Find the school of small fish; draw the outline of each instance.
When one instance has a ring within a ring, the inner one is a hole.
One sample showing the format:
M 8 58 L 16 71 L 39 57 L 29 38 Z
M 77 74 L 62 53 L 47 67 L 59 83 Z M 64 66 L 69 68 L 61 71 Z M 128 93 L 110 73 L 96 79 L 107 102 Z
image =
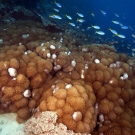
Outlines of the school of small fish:
M 81 27 L 79 26 L 83 24 L 82 23 L 86 22 L 85 15 L 79 11 L 77 11 L 73 16 L 73 13 L 69 14 L 69 12 L 63 16 L 61 13 L 62 5 L 59 3 L 55 1 L 53 4 L 54 4 L 53 10 L 52 8 L 53 13 L 49 15 L 50 18 L 60 20 L 64 18 L 68 19 L 67 20 L 67 25 L 69 25 L 77 29 Z M 112 21 L 112 22 L 114 25 L 115 28 L 119 27 L 119 28 L 124 30 L 131 29 L 129 30 L 134 31 L 134 28 L 133 27 L 126 25 L 122 25 L 124 24 L 120 22 L 119 19 L 121 16 L 119 14 L 115 13 L 114 14 L 115 19 L 113 20 Z M 93 30 L 91 29 L 95 30 L 95 34 L 101 35 L 101 36 L 105 35 L 105 32 L 99 29 L 102 28 L 98 25 L 91 25 L 86 28 L 86 30 Z M 110 28 L 108 29 L 113 35 L 111 36 L 121 38 L 121 39 L 125 39 L 127 37 L 123 34 L 118 32 L 119 31 L 114 29 Z M 104 15 L 102 16 L 106 16 L 108 15 L 105 10 L 100 10 L 100 12 Z M 94 12 L 91 12 L 90 15 L 91 17 L 95 18 L 96 16 Z M 133 43 L 135 43 L 135 33 L 132 34 L 133 39 Z M 85 31 L 85 29 L 81 30 L 84 31 Z M 76 15 L 76 19 L 74 18 Z M 115 27 L 115 25 L 116 25 L 118 26 Z M 126 18 L 124 17 L 123 17 L 124 19 Z M 130 48 L 129 45 L 128 47 Z

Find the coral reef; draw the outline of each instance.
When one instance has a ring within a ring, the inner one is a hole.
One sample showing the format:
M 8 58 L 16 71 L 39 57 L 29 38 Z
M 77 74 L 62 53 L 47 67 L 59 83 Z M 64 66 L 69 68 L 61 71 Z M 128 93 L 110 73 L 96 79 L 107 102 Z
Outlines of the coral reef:
M 8 26 L 8 29 L 3 30 L 7 26 L 6 24 L 0 25 L 0 31 L 1 29 L 0 37 L 2 41 L 0 49 L 0 114 L 13 112 L 17 114 L 16 120 L 20 123 L 27 121 L 24 129 L 30 131 L 35 130 L 30 134 L 41 134 L 42 130 L 39 128 L 46 129 L 42 132 L 54 132 L 56 133 L 60 131 L 64 134 L 66 132 L 82 134 L 91 134 L 96 135 L 100 134 L 111 135 L 115 134 L 120 135 L 128 134 L 133 135 L 135 134 L 135 104 L 134 106 L 135 98 L 135 59 L 125 54 L 118 54 L 115 49 L 115 48 L 106 44 L 85 44 L 82 40 L 82 42 L 71 33 L 67 32 L 53 33 L 46 31 L 41 23 L 28 21 L 22 22 L 20 21 Z M 48 122 L 49 117 L 51 120 L 47 128 L 43 123 Z M 43 122 L 41 118 L 42 118 L 48 120 Z M 34 122 L 38 122 L 39 120 L 39 124 L 35 125 Z
M 76 132 L 80 132 L 83 133 L 88 132 L 86 133 L 92 132 L 96 124 L 95 122 L 96 120 L 97 113 L 95 108 L 94 107 L 96 99 L 95 95 L 94 95 L 92 87 L 91 86 L 85 84 L 83 87 L 81 84 L 78 84 L 72 83 L 72 80 L 68 79 L 68 84 L 66 81 L 58 80 L 52 87 L 49 91 L 51 92 L 50 96 L 46 97 L 46 93 L 48 90 L 43 93 L 43 95 L 41 98 L 41 102 L 39 105 L 39 109 L 41 112 L 46 111 L 53 111 L 57 113 L 58 117 L 57 121 L 58 123 L 62 123 L 66 125 L 68 129 L 73 130 Z
M 64 124 L 60 123 L 61 124 L 56 124 L 57 116 L 58 115 L 54 112 L 48 111 L 40 113 L 38 115 L 34 116 L 25 123 L 24 131 L 29 131 L 30 133 L 30 135 L 36 134 L 37 135 L 37 134 L 40 135 L 40 134 L 44 135 L 48 134 L 51 135 L 55 135 L 53 134 L 58 135 L 81 135 L 81 133 L 74 133 L 73 131 L 67 130 L 67 128 Z

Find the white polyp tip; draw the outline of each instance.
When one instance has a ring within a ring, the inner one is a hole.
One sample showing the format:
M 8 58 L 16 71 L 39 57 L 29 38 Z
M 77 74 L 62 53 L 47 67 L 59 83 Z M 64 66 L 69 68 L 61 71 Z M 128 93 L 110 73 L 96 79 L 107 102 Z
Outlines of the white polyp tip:
M 96 103 L 95 107 L 98 111 L 98 103 Z
M 56 65 L 55 67 L 54 65 L 54 70 L 60 70 L 61 69 L 61 65 Z
M 55 49 L 56 47 L 54 45 L 50 45 L 50 49 Z
M 45 48 L 43 48 L 42 51 L 45 51 Z
M 60 39 L 61 40 L 63 40 L 62 36 Z
M 99 59 L 95 59 L 94 62 L 96 63 L 100 63 L 100 60 Z
M 77 61 L 73 60 L 72 59 L 71 64 L 74 68 L 76 66 L 76 62 Z
M 117 64 L 118 64 L 122 63 L 119 61 L 114 62 Z
M 51 88 L 54 89 L 55 87 L 55 85 L 52 85 Z
M 52 54 L 52 59 L 56 59 L 57 55 L 56 54 Z
M 116 64 L 114 62 L 113 67 L 116 68 Z
M 14 80 L 16 80 L 16 78 L 11 79 Z
M 123 74 L 123 79 L 127 79 L 128 78 L 128 74 L 126 73 Z
M 72 116 L 72 117 L 75 121 L 79 121 L 82 120 L 82 113 L 79 111 L 75 112 L 74 112 Z
M 121 80 L 124 80 L 128 79 L 128 74 L 126 73 L 124 73 L 123 76 L 120 77 Z
M 53 89 L 53 93 L 54 93 L 60 88 L 55 86 L 55 84 L 53 87 L 53 84 L 51 88 Z
M 29 36 L 29 34 L 23 34 L 22 37 L 24 39 L 28 38 Z
M 85 63 L 85 69 L 88 69 L 89 68 L 87 63 L 86 65 Z
M 60 38 L 60 42 L 63 42 L 63 38 Z
M 20 41 L 19 46 L 23 44 L 21 43 Z
M 49 53 L 47 53 L 47 58 L 50 58 L 51 56 L 51 54 Z
M 84 71 L 85 70 L 81 70 L 81 78 L 84 79 L 85 78 Z
M 117 68 L 120 68 L 121 64 L 121 62 L 120 61 L 116 61 L 115 63 Z
M 65 87 L 65 89 L 68 89 L 72 87 L 72 85 L 71 84 L 67 84 Z
M 109 67 L 113 68 L 113 64 L 110 64 Z
M 44 70 L 48 75 L 49 71 L 48 69 L 44 69 Z
M 108 66 L 111 68 L 116 68 L 116 64 L 114 63 L 113 63 Z
M 77 115 L 77 113 L 75 111 L 72 116 L 73 116 L 73 118 L 74 120 Z
M 27 53 L 29 52 L 24 52 L 25 55 L 29 54 Z
M 4 66 L 7 70 L 7 65 L 8 64 L 4 63 Z
M 44 46 L 44 43 L 41 43 L 41 46 Z
M 9 68 L 8 71 L 8 72 L 11 77 L 15 77 L 17 74 L 17 70 L 13 68 Z
M 104 115 L 100 114 L 99 117 L 100 122 L 103 122 L 104 120 Z
M 58 48 L 61 48 L 61 45 L 58 45 Z
M 70 50 L 67 54 L 68 55 L 72 54 L 71 53 Z
M 123 76 L 121 76 L 120 79 L 123 80 L 124 80 Z
M 5 88 L 5 86 L 4 86 L 1 88 L 2 92 Z
M 4 43 L 3 42 L 3 39 L 0 39 L 0 44 Z
M 25 96 L 23 97 L 29 98 L 31 95 L 31 91 L 27 89 L 28 90 L 25 90 L 23 94 Z
M 89 50 L 86 48 L 82 48 L 82 52 L 85 52 Z
M 29 54 L 33 51 L 29 50 L 28 49 L 27 54 Z

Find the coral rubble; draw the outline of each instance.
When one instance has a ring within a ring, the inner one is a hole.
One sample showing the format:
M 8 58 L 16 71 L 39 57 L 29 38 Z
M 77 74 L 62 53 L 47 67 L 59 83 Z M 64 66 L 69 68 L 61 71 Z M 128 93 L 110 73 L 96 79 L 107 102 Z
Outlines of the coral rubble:
M 57 118 L 57 114 L 55 112 L 47 111 L 45 112 L 43 112 L 37 115 L 38 116 L 33 116 L 31 119 L 26 122 L 24 130 L 27 131 L 29 131 L 31 135 L 36 134 L 40 134 L 45 135 L 47 134 L 52 135 L 56 134 L 54 135 L 81 135 L 81 133 L 74 133 L 73 131 L 67 130 L 67 127 L 61 123 L 55 125 Z
M 115 49 L 115 48 L 106 44 L 86 44 L 82 42 L 71 33 L 68 32 L 52 33 L 45 30 L 43 25 L 37 22 L 26 21 L 24 22 L 19 21 L 11 25 L 4 24 L 0 26 L 1 31 L 0 36 L 2 42 L 0 42 L 0 100 L 0 114 L 13 112 L 17 114 L 17 120 L 20 124 L 27 120 L 25 127 L 25 130 L 30 132 L 31 134 L 54 133 L 73 134 L 77 133 L 99 135 L 97 134 L 114 135 L 134 135 L 135 133 L 135 59 L 124 54 L 118 54 Z M 48 128 L 46 125 L 48 122 Z

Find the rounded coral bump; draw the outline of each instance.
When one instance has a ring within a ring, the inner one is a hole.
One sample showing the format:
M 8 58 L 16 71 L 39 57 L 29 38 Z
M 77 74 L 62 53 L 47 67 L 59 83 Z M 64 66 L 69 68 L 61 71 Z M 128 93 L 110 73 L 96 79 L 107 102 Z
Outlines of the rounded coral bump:
M 75 121 L 81 121 L 82 119 L 82 113 L 80 112 L 74 112 L 72 116 Z

